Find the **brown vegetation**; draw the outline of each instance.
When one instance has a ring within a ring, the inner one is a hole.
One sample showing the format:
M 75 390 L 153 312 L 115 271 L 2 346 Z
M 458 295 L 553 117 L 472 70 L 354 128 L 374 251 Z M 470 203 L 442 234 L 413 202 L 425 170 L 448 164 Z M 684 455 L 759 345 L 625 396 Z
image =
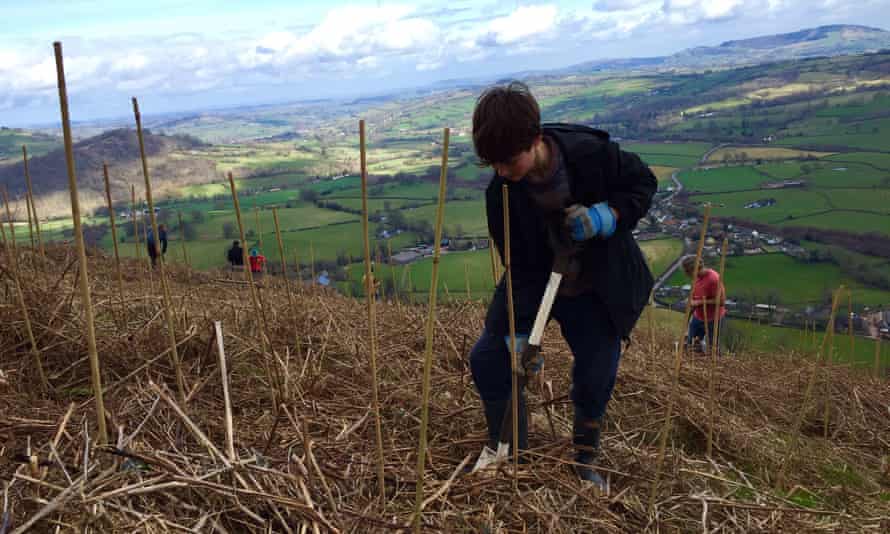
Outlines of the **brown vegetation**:
M 30 250 L 20 250 L 25 297 L 56 396 L 40 399 L 20 315 L 13 301 L 8 262 L 0 263 L 0 418 L 0 478 L 7 481 L 8 503 L 3 506 L 13 532 L 33 521 L 33 531 L 147 532 L 185 530 L 231 532 L 299 531 L 304 524 L 322 531 L 391 531 L 410 524 L 415 490 L 425 309 L 419 306 L 378 304 L 380 379 L 387 496 L 385 509 L 379 505 L 371 400 L 365 310 L 354 300 L 326 290 L 302 287 L 295 310 L 288 307 L 283 281 L 266 276 L 261 293 L 273 354 L 264 361 L 259 341 L 260 321 L 252 311 L 245 284 L 222 275 L 170 268 L 177 332 L 189 395 L 186 402 L 174 400 L 175 380 L 170 364 L 157 283 L 138 262 L 125 262 L 125 306 L 118 300 L 112 261 L 94 251 L 89 268 L 113 446 L 99 447 L 86 437 L 95 435 L 81 308 L 77 294 L 73 250 L 55 245 L 44 263 Z M 485 440 L 483 416 L 468 370 L 467 353 L 480 329 L 485 308 L 478 303 L 442 305 L 436 322 L 423 524 L 426 531 L 518 532 L 767 531 L 887 531 L 890 503 L 888 383 L 833 364 L 829 392 L 820 366 L 814 404 L 806 408 L 799 448 L 789 462 L 784 492 L 773 489 L 815 360 L 800 354 L 739 354 L 721 359 L 715 387 L 717 416 L 709 426 L 706 359 L 686 360 L 674 403 L 674 421 L 654 511 L 647 509 L 659 437 L 671 387 L 673 331 L 640 332 L 625 353 L 609 415 L 599 464 L 611 485 L 607 496 L 579 484 L 570 471 L 571 405 L 567 398 L 570 356 L 554 325 L 545 335 L 547 366 L 542 384 L 532 389 L 531 462 L 520 466 L 518 490 L 514 490 L 510 465 L 495 473 L 463 475 L 460 466 L 473 464 Z M 227 454 L 222 385 L 212 323 L 221 320 L 234 406 L 234 459 Z M 270 406 L 266 368 L 272 366 L 282 379 L 281 408 Z M 829 439 L 822 439 L 823 407 L 831 408 Z M 714 432 L 714 456 L 704 454 L 709 430 Z

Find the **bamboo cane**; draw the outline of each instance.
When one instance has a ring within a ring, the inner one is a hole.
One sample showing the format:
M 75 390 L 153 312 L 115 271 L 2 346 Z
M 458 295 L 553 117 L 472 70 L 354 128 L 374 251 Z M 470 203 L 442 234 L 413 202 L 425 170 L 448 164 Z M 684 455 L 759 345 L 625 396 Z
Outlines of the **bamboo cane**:
M 709 419 L 706 454 L 710 457 L 712 452 L 715 403 L 715 389 L 714 378 L 716 366 L 716 359 L 720 352 L 720 326 L 722 317 L 715 317 L 714 342 L 709 355 L 710 364 L 708 382 L 708 405 Z M 718 291 L 716 308 L 718 316 L 720 308 L 725 299 L 725 271 L 726 257 L 728 245 L 728 239 L 724 237 L 722 245 L 719 278 L 720 282 Z
M 375 418 L 375 433 L 378 462 L 377 463 L 377 473 L 382 508 L 386 505 L 383 439 L 379 400 L 379 392 L 377 368 L 377 340 L 375 306 L 374 282 L 371 267 L 370 238 L 368 232 L 367 169 L 365 120 L 359 120 L 361 186 L 362 194 L 362 220 L 365 268 L 365 290 L 370 342 L 370 367 L 372 382 L 372 406 Z M 422 484 L 422 480 L 418 480 L 417 485 Z M 310 241 L 310 250 L 314 257 Z
M 257 205 L 255 200 L 254 202 L 255 222 L 256 233 L 257 235 L 257 244 L 258 242 L 257 248 L 262 251 L 262 232 L 260 224 L 259 209 Z
M 33 229 L 32 213 L 31 208 L 31 200 L 30 196 L 26 192 L 25 196 L 27 217 L 29 237 L 30 246 L 32 250 L 36 248 L 35 237 Z
M 136 204 L 135 185 L 131 185 L 131 222 L 133 227 L 134 233 L 135 256 L 137 260 L 141 260 L 141 248 L 139 234 L 139 228 L 136 215 Z
M 180 236 L 183 258 L 186 266 L 191 267 L 187 251 L 185 233 L 185 228 L 183 223 L 182 214 L 180 210 L 177 211 L 180 231 Z
M 414 302 L 414 286 L 412 276 L 411 265 L 406 263 L 405 269 L 406 267 L 408 281 L 409 295 L 409 302 L 413 304 Z
M 881 343 L 881 339 L 880 332 L 878 332 L 875 342 L 874 367 L 873 371 L 876 378 L 879 377 L 880 369 Z
M 493 286 L 497 286 L 497 280 L 496 269 L 495 264 L 496 264 L 493 240 L 489 236 L 489 256 L 491 267 Z
M 312 241 L 310 241 L 310 277 L 311 275 L 310 285 L 314 285 L 316 280 L 315 271 L 315 263 L 314 246 Z
M 23 157 L 23 165 L 26 182 L 27 194 L 30 200 L 31 209 L 33 213 L 33 217 L 37 238 L 38 245 L 41 258 L 45 258 L 45 251 L 40 228 L 39 219 L 36 211 L 36 207 L 34 199 L 32 183 L 29 170 L 29 166 L 26 146 L 22 145 Z
M 225 417 L 226 439 L 226 448 L 229 460 L 234 462 L 236 458 L 234 447 L 232 416 L 231 400 L 230 399 L 228 377 L 226 358 L 220 321 L 214 321 L 214 327 L 218 349 L 219 365 L 223 390 Z
M 672 424 L 672 413 L 682 368 L 682 358 L 678 342 L 675 346 L 675 359 L 673 385 L 669 399 L 668 408 L 665 421 L 661 430 L 659 450 L 656 467 L 656 474 L 651 487 L 649 505 L 650 514 L 654 512 L 655 500 L 661 476 L 667 440 Z M 692 311 L 692 304 L 695 283 L 698 278 L 703 250 L 711 211 L 711 207 L 708 203 L 705 207 L 703 220 L 700 233 L 692 279 L 691 289 L 686 303 L 685 318 L 683 325 L 684 330 L 688 333 L 688 326 Z M 685 340 L 686 336 L 682 336 L 686 345 L 690 340 Z
M 518 355 L 516 351 L 515 314 L 513 299 L 512 274 L 510 230 L 509 195 L 509 190 L 507 184 L 502 184 L 502 193 L 504 238 L 504 257 L 506 277 L 507 301 L 510 344 L 511 372 L 511 388 L 512 394 L 511 411 L 513 436 L 512 437 L 512 448 L 514 467 L 513 471 L 514 477 L 514 489 L 518 488 L 518 448 L 519 430 L 518 397 L 519 393 L 518 386 Z
M 829 435 L 830 411 L 830 401 L 832 381 L 832 367 L 834 359 L 833 357 L 836 351 L 835 344 L 835 332 L 836 324 L 832 321 L 830 332 L 828 334 L 828 351 L 824 355 L 822 362 L 825 372 L 825 380 L 823 405 L 823 439 L 828 439 Z M 841 285 L 838 290 L 839 292 L 843 290 L 845 286 Z
M 96 343 L 94 320 L 88 273 L 88 268 L 81 224 L 78 191 L 70 123 L 61 42 L 54 42 L 54 48 L 65 152 L 75 238 L 79 259 L 79 282 L 85 314 L 86 331 L 93 392 L 97 411 L 98 443 L 103 444 L 108 443 L 99 358 Z
M 429 405 L 431 382 L 431 372 L 433 353 L 433 337 L 434 331 L 438 276 L 440 260 L 441 238 L 444 215 L 450 130 L 446 127 L 443 132 L 442 156 L 440 173 L 439 194 L 436 219 L 434 249 L 429 297 L 429 307 L 425 333 L 426 337 L 422 390 L 422 410 L 417 467 L 417 475 L 414 526 L 415 532 L 420 533 L 422 524 L 421 518 L 424 489 L 424 472 L 427 448 L 427 437 L 429 417 Z
M 469 273 L 469 263 L 465 259 L 464 263 L 465 279 L 467 299 L 469 301 L 473 300 L 472 299 L 470 282 Z
M 171 354 L 171 360 L 175 370 L 178 390 L 181 402 L 186 403 L 186 387 L 176 340 L 174 309 L 166 275 L 165 259 L 160 249 L 160 236 L 157 221 L 155 216 L 150 177 L 145 150 L 141 116 L 136 97 L 132 97 L 132 101 L 143 173 L 146 190 L 146 200 L 148 204 L 149 215 L 154 239 L 153 244 L 160 272 L 160 279 L 164 301 L 164 309 Z
M 669 397 L 667 410 L 664 422 L 660 431 L 659 440 L 659 450 L 656 465 L 656 475 L 650 490 L 649 505 L 650 514 L 654 514 L 655 503 L 659 481 L 661 476 L 668 436 L 671 430 L 674 404 L 675 404 L 676 392 L 679 386 L 679 380 L 682 362 L 681 352 L 679 343 L 675 341 L 674 364 L 671 393 Z
M 299 260 L 299 256 L 295 244 L 294 256 L 295 268 L 297 279 L 298 284 L 299 292 L 302 296 L 303 289 L 303 285 L 301 268 Z
M 26 331 L 30 345 L 35 367 L 37 371 L 43 393 L 49 392 L 50 388 L 43 363 L 43 358 L 36 341 L 33 331 L 21 283 L 20 268 L 13 221 L 10 209 L 8 195 L 5 184 L 2 189 L 3 200 L 10 232 L 9 245 L 6 249 L 8 256 L 8 263 L 11 267 L 13 282 L 16 288 L 16 296 L 22 313 Z M 0 223 L 0 231 L 3 235 L 4 242 L 7 242 L 4 226 Z
M 272 207 L 272 212 L 275 229 L 276 238 L 279 252 L 282 274 L 284 278 L 288 301 L 294 323 L 295 335 L 298 335 L 297 320 L 297 310 L 294 296 L 287 272 L 287 268 L 285 251 L 281 234 L 277 208 Z
M 852 301 L 852 288 L 848 292 L 848 330 L 850 349 L 850 361 L 854 361 L 855 347 L 855 342 L 853 321 L 854 317 Z
M 834 330 L 835 317 L 840 295 L 843 285 L 834 292 L 829 320 L 826 326 L 826 332 L 819 349 L 817 356 L 818 361 L 814 362 L 813 369 L 806 387 L 802 404 L 795 421 L 791 437 L 787 445 L 785 456 L 780 464 L 780 470 L 776 478 L 775 489 L 781 489 L 784 483 L 785 472 L 793 457 L 798 442 L 802 424 L 808 409 L 808 405 L 814 388 L 821 360 L 821 354 L 826 350 L 829 339 L 829 334 Z
M 656 345 L 655 333 L 654 324 L 654 290 L 650 292 L 649 301 L 647 308 L 647 316 L 648 328 L 650 336 L 650 352 L 654 354 Z
M 398 288 L 397 277 L 394 266 L 392 258 L 392 253 L 391 238 L 387 242 L 388 262 L 388 266 L 390 271 L 393 287 L 393 293 L 396 304 L 397 310 L 400 314 L 401 311 L 399 291 Z
M 107 164 L 103 161 L 103 173 L 106 196 L 107 204 L 109 213 L 110 225 L 114 250 L 115 264 L 119 295 L 122 314 L 125 313 L 125 303 L 123 293 L 123 284 L 118 244 L 113 205 L 110 190 L 110 183 Z
M 266 322 L 266 318 L 254 280 L 250 265 L 246 246 L 242 247 L 243 267 L 245 279 L 249 287 L 251 298 L 256 316 L 261 320 L 260 345 L 264 367 L 271 386 L 270 394 L 272 405 L 277 410 L 279 405 L 280 387 L 281 382 L 269 361 L 268 338 L 268 330 Z M 242 243 L 247 244 L 236 186 L 231 171 L 228 176 L 233 203 Z

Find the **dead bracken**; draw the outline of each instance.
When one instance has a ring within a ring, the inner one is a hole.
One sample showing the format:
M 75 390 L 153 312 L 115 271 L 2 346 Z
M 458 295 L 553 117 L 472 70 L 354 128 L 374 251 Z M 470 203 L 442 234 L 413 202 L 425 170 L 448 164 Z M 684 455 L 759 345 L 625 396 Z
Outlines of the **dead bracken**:
M 171 363 L 159 279 L 137 260 L 123 260 L 124 300 L 119 297 L 113 260 L 90 250 L 89 268 L 110 444 L 98 444 L 75 249 L 48 244 L 44 261 L 36 250 L 18 247 L 21 286 L 34 334 L 53 391 L 44 396 L 16 295 L 8 253 L 0 264 L 3 297 L 0 318 L 0 431 L 4 493 L 0 532 L 177 532 L 355 532 L 409 530 L 414 510 L 426 307 L 378 301 L 378 362 L 386 499 L 380 504 L 366 315 L 362 302 L 325 289 L 298 286 L 292 308 L 282 279 L 266 276 L 259 291 L 270 343 L 265 353 L 260 344 L 261 324 L 244 281 L 169 265 L 168 276 L 187 397 L 180 400 Z M 483 303 L 439 303 L 436 322 L 422 528 L 426 531 L 508 532 L 775 531 L 886 531 L 890 525 L 890 389 L 886 380 L 803 354 L 734 354 L 718 361 L 715 416 L 709 428 L 707 359 L 685 357 L 673 407 L 674 416 L 653 509 L 649 507 L 661 429 L 671 393 L 676 333 L 656 326 L 651 337 L 644 319 L 623 356 L 599 464 L 610 485 L 606 496 L 580 484 L 571 471 L 571 402 L 567 399 L 570 352 L 554 328 L 545 335 L 547 366 L 541 381 L 530 388 L 531 424 L 529 463 L 520 464 L 516 490 L 511 463 L 489 473 L 466 474 L 488 437 L 465 359 L 485 315 Z M 233 457 L 227 447 L 223 385 L 213 321 L 221 321 L 232 409 Z M 815 365 L 818 376 L 781 489 L 775 485 Z M 269 376 L 277 376 L 279 408 L 271 404 Z M 823 437 L 824 406 L 830 409 L 828 440 Z M 708 458 L 705 438 L 712 430 L 715 450 Z

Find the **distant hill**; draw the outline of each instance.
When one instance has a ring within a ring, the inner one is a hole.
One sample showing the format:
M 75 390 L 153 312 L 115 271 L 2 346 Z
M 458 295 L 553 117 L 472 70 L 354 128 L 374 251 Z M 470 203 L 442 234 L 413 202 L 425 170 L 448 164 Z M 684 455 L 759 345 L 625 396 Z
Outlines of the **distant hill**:
M 75 162 L 82 207 L 86 212 L 104 203 L 104 183 L 102 169 L 103 162 L 107 161 L 114 200 L 130 199 L 130 184 L 136 185 L 137 196 L 143 196 L 144 188 L 138 142 L 135 130 L 116 129 L 78 142 L 74 144 Z M 205 183 L 214 177 L 215 163 L 193 156 L 177 157 L 184 152 L 204 146 L 200 141 L 185 135 L 166 136 L 145 132 L 145 143 L 153 184 L 153 192 L 160 196 L 171 186 L 179 187 L 191 183 Z M 70 203 L 68 199 L 68 180 L 64 148 L 57 148 L 43 155 L 30 158 L 29 168 L 41 217 L 70 214 Z M 23 164 L 18 162 L 0 165 L 0 182 L 6 185 L 14 198 L 25 191 Z
M 599 60 L 578 64 L 559 71 L 564 72 L 615 70 L 663 69 L 668 68 L 688 69 L 751 64 L 812 57 L 858 54 L 890 49 L 890 32 L 877 28 L 853 25 L 829 25 L 789 33 L 755 37 L 741 40 L 727 41 L 717 46 L 703 46 L 691 48 L 669 56 Z
M 22 156 L 22 145 L 26 145 L 28 150 L 29 156 L 39 156 L 61 146 L 61 139 L 47 134 L 14 128 L 0 127 L 0 164 L 11 161 L 21 160 Z

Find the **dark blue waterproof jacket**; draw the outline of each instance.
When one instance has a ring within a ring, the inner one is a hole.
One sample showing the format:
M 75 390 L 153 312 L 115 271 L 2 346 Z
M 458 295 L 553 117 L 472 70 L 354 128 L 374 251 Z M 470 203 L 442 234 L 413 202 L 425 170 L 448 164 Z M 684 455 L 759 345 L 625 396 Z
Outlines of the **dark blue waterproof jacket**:
M 565 159 L 573 202 L 589 206 L 604 200 L 619 213 L 616 231 L 610 238 L 585 241 L 580 252 L 583 276 L 592 280 L 594 293 L 606 308 L 615 334 L 627 339 L 647 302 L 654 282 L 646 261 L 632 234 L 638 222 L 648 211 L 657 188 L 656 177 L 637 155 L 620 150 L 618 144 L 609 140 L 609 134 L 586 126 L 554 123 L 544 125 L 544 135 L 556 142 Z M 495 174 L 486 191 L 486 208 L 489 231 L 503 262 L 504 256 L 504 235 L 502 185 L 508 184 L 511 263 L 516 333 L 530 333 L 553 264 L 554 256 L 546 222 L 531 198 L 525 181 L 511 182 Z M 486 316 L 486 330 L 495 335 L 509 335 L 505 281 L 503 277 L 496 290 Z

